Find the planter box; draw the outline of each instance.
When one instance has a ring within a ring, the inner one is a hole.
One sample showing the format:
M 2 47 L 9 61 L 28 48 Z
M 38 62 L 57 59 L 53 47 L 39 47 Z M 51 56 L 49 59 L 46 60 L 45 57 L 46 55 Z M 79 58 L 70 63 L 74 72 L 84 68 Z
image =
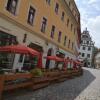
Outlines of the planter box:
M 32 80 L 32 75 L 29 73 L 16 73 L 18 74 L 4 75 L 5 79 L 4 86 L 4 91 L 12 90 L 15 89 L 19 88 L 23 88 L 33 85 L 32 81 L 31 78 Z
M 26 83 L 22 83 L 9 85 L 4 86 L 4 91 L 7 91 L 19 88 L 25 88 L 33 85 L 33 83 L 31 82 L 24 82 Z
M 49 85 L 49 82 L 45 82 L 47 83 L 43 83 L 35 84 L 32 88 L 33 90 L 37 90 L 38 89 L 43 88 Z
M 0 75 L 0 100 L 1 100 L 4 87 L 4 75 Z
M 52 82 L 57 82 L 58 78 L 59 80 L 60 72 L 58 71 L 53 71 L 49 73 L 49 81 Z
M 29 73 L 16 73 L 18 74 L 5 75 L 5 81 L 14 80 L 22 78 L 31 78 L 33 76 Z
M 32 88 L 34 89 L 32 90 L 34 90 L 48 86 L 50 82 L 49 83 L 49 79 L 45 76 L 41 76 L 43 77 L 33 77 L 32 80 L 34 84 Z
M 43 83 L 49 81 L 49 79 L 47 77 L 43 76 L 41 77 L 33 77 L 32 79 L 34 83 L 35 84 L 39 83 Z

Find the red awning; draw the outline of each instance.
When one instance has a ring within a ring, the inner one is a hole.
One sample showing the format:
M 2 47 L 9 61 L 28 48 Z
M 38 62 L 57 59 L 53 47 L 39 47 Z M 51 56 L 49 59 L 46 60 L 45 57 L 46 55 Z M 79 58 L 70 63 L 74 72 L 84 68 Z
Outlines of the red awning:
M 46 58 L 50 60 L 52 60 L 61 62 L 65 61 L 61 58 L 56 56 L 47 56 Z
M 39 52 L 28 47 L 23 45 L 9 45 L 11 46 L 6 46 L 0 47 L 0 52 L 8 52 L 15 53 L 26 54 L 30 54 L 35 56 L 39 55 Z

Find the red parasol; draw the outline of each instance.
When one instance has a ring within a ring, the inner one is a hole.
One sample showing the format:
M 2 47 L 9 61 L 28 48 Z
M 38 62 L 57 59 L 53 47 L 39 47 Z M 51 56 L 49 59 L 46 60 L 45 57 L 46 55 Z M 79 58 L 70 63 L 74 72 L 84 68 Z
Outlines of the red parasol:
M 56 56 L 47 56 L 46 58 L 50 60 L 52 60 L 61 62 L 65 61 L 61 58 Z
M 38 68 L 42 68 L 43 67 L 42 64 L 42 55 L 44 54 L 40 53 L 38 61 L 38 66 L 37 64 Z
M 27 54 L 31 54 L 35 56 L 39 55 L 39 52 L 28 47 L 23 45 L 9 45 L 11 46 L 6 46 L 0 47 L 0 52 L 9 52 L 16 53 Z

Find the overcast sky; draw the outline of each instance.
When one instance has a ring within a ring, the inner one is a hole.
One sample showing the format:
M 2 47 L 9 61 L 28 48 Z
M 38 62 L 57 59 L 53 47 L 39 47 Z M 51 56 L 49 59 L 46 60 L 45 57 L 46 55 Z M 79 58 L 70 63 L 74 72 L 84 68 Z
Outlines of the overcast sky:
M 81 24 L 82 32 L 87 26 L 88 31 L 89 31 L 91 36 L 92 36 L 93 41 L 94 41 L 96 46 L 100 48 L 100 0 L 75 0 L 80 12 L 81 16 Z

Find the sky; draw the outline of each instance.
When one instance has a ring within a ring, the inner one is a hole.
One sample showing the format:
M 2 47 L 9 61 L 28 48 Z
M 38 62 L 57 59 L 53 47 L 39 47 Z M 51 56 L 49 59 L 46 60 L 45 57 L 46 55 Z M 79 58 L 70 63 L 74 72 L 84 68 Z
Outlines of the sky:
M 100 5 L 99 7 L 100 3 L 100 0 L 75 0 L 77 5 L 80 12 L 81 18 L 81 29 L 82 31 L 87 28 L 90 33 L 91 36 L 93 41 L 95 42 L 95 47 L 96 45 L 99 49 L 100 47 Z

